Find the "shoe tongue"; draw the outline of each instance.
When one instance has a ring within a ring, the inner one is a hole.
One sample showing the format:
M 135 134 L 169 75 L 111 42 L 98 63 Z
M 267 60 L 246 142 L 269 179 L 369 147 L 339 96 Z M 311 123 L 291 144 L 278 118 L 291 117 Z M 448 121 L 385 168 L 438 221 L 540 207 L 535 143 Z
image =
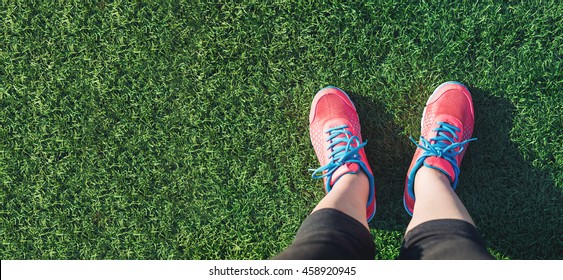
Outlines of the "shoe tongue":
M 427 157 L 424 161 L 424 166 L 443 172 L 449 179 L 452 184 L 455 180 L 455 172 L 451 164 L 451 163 L 444 159 L 436 156 L 429 156 L 431 157 Z
M 429 156 L 424 161 L 424 166 L 443 172 L 449 178 L 452 183 L 455 181 L 455 172 L 450 162 L 443 158 L 435 156 Z M 446 115 L 440 115 L 436 117 L 437 121 L 445 122 L 455 126 L 459 128 L 463 128 L 461 121 L 456 118 L 452 116 Z M 449 137 L 453 138 L 455 136 L 448 132 L 443 131 L 441 132 Z M 437 132 L 434 136 L 433 137 L 437 136 Z M 462 132 L 458 133 L 462 135 Z M 447 142 L 446 144 L 452 144 Z
M 332 175 L 330 185 L 333 186 L 340 178 L 341 177 L 346 174 L 355 174 L 359 172 L 360 168 L 358 164 L 356 163 L 345 163 L 345 164 L 339 167 Z
M 355 174 L 359 172 L 360 168 L 357 163 L 346 163 L 341 166 L 335 171 L 331 177 L 330 185 L 332 186 L 344 175 L 350 173 Z M 351 124 L 348 119 L 340 118 L 336 118 L 338 119 L 333 119 L 324 124 L 325 130 L 327 130 L 333 127 L 341 126 L 342 125 L 346 125 L 351 129 Z M 335 138 L 345 137 L 347 136 L 341 134 Z M 336 146 L 341 146 L 346 145 L 345 143 L 341 143 Z M 352 146 L 355 147 L 355 145 Z

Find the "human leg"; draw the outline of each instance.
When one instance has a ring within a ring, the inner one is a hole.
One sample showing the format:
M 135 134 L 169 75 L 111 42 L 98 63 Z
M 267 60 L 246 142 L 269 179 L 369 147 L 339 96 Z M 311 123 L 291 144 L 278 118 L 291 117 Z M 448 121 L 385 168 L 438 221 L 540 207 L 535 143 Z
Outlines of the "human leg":
M 448 179 L 442 172 L 422 166 L 416 174 L 415 183 L 416 202 L 413 216 L 407 228 L 403 245 L 400 254 L 400 259 L 492 259 L 486 249 L 484 241 L 468 212 L 452 188 Z
M 313 213 L 322 209 L 330 208 L 338 210 L 350 216 L 362 224 L 367 229 L 369 229 L 366 218 L 366 208 L 365 206 L 368 200 L 369 188 L 368 178 L 364 172 L 360 172 L 357 174 L 344 174 L 333 187 L 331 191 L 319 202 L 312 212 Z
M 440 171 L 423 166 L 418 171 L 416 174 L 414 189 L 417 198 L 412 218 L 407 228 L 407 232 L 413 228 L 427 221 L 441 219 L 456 219 L 463 220 L 473 225 L 475 225 L 467 210 L 452 188 L 447 176 Z
M 368 198 L 369 186 L 367 176 L 362 172 L 357 174 L 346 174 L 334 185 L 332 189 L 319 203 L 302 224 L 296 235 L 295 239 L 289 247 L 274 258 L 275 259 L 375 259 L 375 248 L 366 220 L 366 212 L 365 208 Z
M 363 149 L 366 143 L 362 143 L 358 116 L 354 106 L 349 98 L 341 89 L 329 87 L 318 92 L 313 101 L 310 116 L 310 133 L 312 143 L 321 166 L 313 174 L 313 178 L 323 178 L 327 194 L 314 209 L 301 226 L 292 245 L 274 258 L 277 259 L 373 259 L 375 254 L 375 248 L 369 232 L 367 223 L 373 217 L 375 210 L 375 189 L 373 176 Z
M 467 210 L 454 191 L 457 185 L 459 173 L 459 167 L 469 141 L 475 140 L 470 138 L 472 133 L 474 120 L 472 100 L 470 93 L 463 85 L 453 82 L 443 84 L 437 88 L 427 102 L 421 123 L 421 137 L 409 169 L 405 183 L 404 202 L 405 208 L 413 217 L 408 226 L 400 256 L 400 258 L 415 259 L 487 259 L 491 258 L 487 251 L 483 240 Z

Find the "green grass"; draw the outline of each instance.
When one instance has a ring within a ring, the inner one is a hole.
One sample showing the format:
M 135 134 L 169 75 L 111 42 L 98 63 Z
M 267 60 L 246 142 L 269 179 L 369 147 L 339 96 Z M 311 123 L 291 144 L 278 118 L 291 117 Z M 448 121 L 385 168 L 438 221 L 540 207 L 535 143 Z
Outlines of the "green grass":
M 396 259 L 408 218 L 401 203 L 403 180 L 414 149 L 407 136 L 418 137 L 419 121 L 426 98 L 438 84 L 452 79 L 465 83 L 475 96 L 477 141 L 471 144 L 463 163 L 458 192 L 486 239 L 489 250 L 500 259 L 562 259 L 563 113 L 563 7 L 555 1 L 446 1 L 438 4 L 417 1 L 400 5 L 390 1 L 340 3 L 329 1 L 250 1 L 238 4 L 191 1 L 166 3 L 80 1 L 57 4 L 4 1 L 0 5 L 0 227 L 2 259 L 268 259 L 289 245 L 301 222 L 323 195 L 320 181 L 312 180 L 307 169 L 318 166 L 308 135 L 308 113 L 313 94 L 326 85 L 338 85 L 350 94 L 358 106 L 364 138 L 370 140 L 366 151 L 376 177 L 379 209 L 371 225 L 379 259 Z

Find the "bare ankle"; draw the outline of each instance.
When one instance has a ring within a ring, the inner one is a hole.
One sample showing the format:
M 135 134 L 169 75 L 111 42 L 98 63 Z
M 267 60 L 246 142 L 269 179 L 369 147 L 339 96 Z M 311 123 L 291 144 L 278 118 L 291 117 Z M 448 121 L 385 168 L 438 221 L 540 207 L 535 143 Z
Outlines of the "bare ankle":
M 416 181 L 438 180 L 441 182 L 447 182 L 447 184 L 451 186 L 451 183 L 448 177 L 442 172 L 438 170 L 424 166 L 422 166 L 417 172 L 415 176 L 415 189 L 417 184 Z
M 352 185 L 356 187 L 359 186 L 367 186 L 369 189 L 369 183 L 367 175 L 361 170 L 359 170 L 358 173 L 352 174 L 354 173 L 348 173 L 341 176 L 338 180 L 332 187 L 333 189 L 342 187 L 346 188 Z

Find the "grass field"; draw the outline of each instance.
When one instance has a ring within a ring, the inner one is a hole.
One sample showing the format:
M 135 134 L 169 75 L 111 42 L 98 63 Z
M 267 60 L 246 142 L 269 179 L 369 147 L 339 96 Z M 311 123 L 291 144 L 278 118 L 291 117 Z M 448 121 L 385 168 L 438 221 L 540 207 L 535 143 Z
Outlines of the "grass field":
M 304 217 L 324 195 L 321 182 L 312 180 L 308 169 L 319 167 L 308 136 L 308 110 L 315 92 L 327 85 L 337 85 L 349 93 L 359 109 L 368 158 L 375 174 L 378 194 L 378 211 L 371 225 L 379 259 L 396 259 L 409 218 L 402 206 L 403 181 L 415 147 L 407 136 L 418 137 L 420 117 L 427 97 L 438 84 L 452 79 L 465 83 L 473 93 L 476 115 L 475 135 L 479 140 L 471 144 L 462 164 L 458 193 L 480 228 L 493 255 L 503 259 L 562 259 L 563 145 L 563 6 L 557 1 L 436 1 L 412 1 L 408 4 L 397 4 L 393 1 L 345 1 L 255 1 L 210 3 L 191 1 L 154 4 L 150 1 L 101 1 L 59 3 L 4 1 L 0 5 L 0 215 L 0 259 L 268 259 L 289 245 Z

